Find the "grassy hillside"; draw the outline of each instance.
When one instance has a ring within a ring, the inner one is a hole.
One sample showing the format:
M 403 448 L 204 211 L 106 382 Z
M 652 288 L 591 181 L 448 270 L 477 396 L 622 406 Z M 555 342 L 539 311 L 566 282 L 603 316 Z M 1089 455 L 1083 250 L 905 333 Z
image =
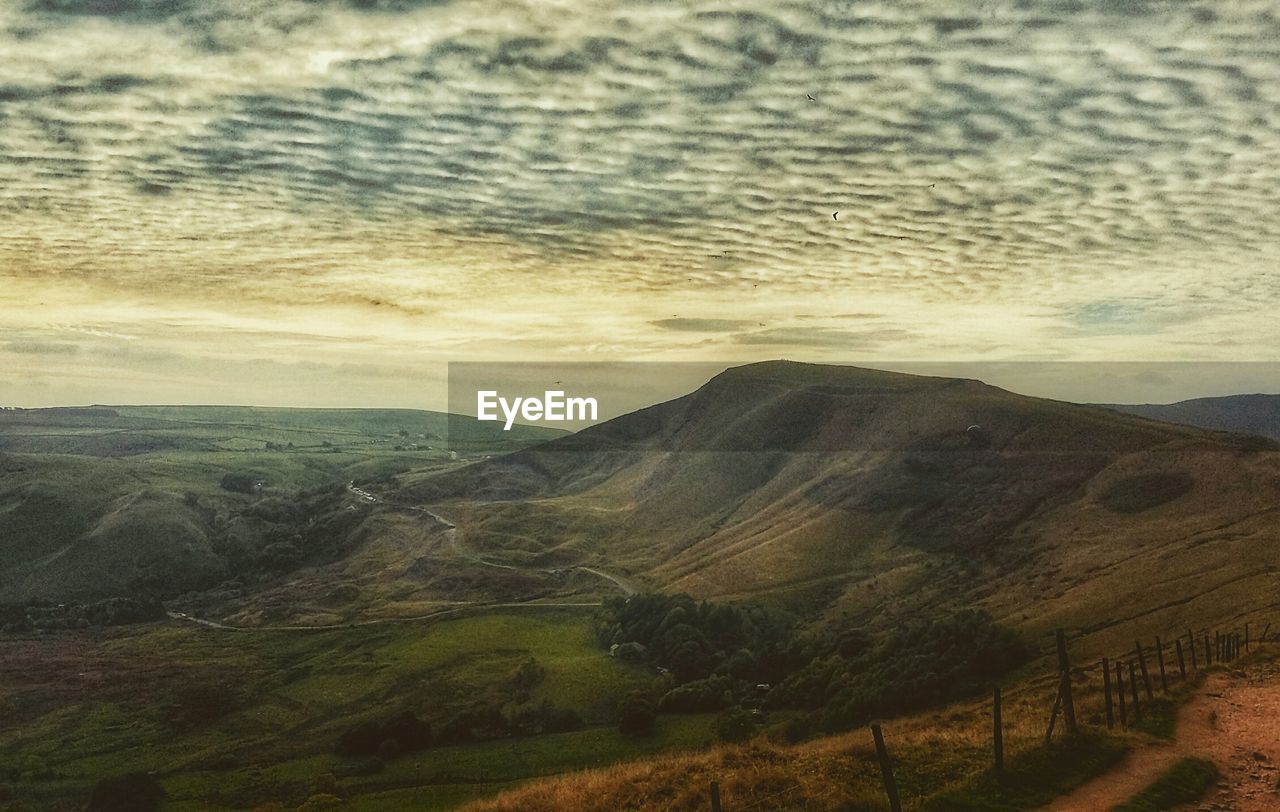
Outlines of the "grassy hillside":
M 980 606 L 1003 623 L 1035 635 L 1059 625 L 1120 637 L 1136 626 L 1227 619 L 1265 594 L 1280 563 L 1275 507 L 1280 501 L 1280 453 L 1263 441 L 1121 415 L 1104 409 L 1023 397 L 973 381 L 912 376 L 850 368 L 775 362 L 731 369 L 692 394 L 531 449 L 438 475 L 401 477 L 401 499 L 439 503 L 461 520 L 468 539 L 491 559 L 525 567 L 600 561 L 659 589 L 718 599 L 766 601 L 841 623 L 891 627 L 905 617 L 961 606 Z
M 562 433 L 520 426 L 509 434 L 474 421 L 451 421 L 445 414 L 404 410 L 339 410 L 184 407 L 105 407 L 0 411 L 0 601 L 89 600 L 141 592 L 165 597 L 210 587 L 230 578 L 281 571 L 293 564 L 316 563 L 352 549 L 360 539 L 318 538 L 302 529 L 324 515 L 368 506 L 341 490 L 348 481 L 373 482 L 407 470 L 433 470 L 457 465 L 452 449 L 462 449 L 462 459 L 519 447 Z M 255 515 L 255 506 L 270 500 L 311 501 L 313 512 L 307 515 Z M 254 485 L 247 494 L 223 486 L 226 476 L 238 477 Z M 320 547 L 301 549 L 297 540 L 307 538 Z

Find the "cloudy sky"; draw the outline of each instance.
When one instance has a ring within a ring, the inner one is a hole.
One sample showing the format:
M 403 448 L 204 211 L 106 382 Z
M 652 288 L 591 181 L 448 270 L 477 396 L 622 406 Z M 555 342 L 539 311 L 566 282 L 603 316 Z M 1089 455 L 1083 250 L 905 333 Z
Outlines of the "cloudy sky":
M 476 0 L 15 0 L 0 4 L 0 402 L 19 405 L 92 402 L 225 402 L 437 406 L 448 360 L 750 360 L 781 357 L 818 361 L 1276 361 L 1280 337 L 1280 10 L 1274 2 L 1091 0 L 648 2 Z

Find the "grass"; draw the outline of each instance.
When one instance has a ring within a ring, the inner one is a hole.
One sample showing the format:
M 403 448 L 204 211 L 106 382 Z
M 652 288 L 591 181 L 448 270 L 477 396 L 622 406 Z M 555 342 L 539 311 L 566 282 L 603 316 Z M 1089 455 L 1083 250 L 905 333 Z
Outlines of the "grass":
M 1123 740 L 1100 733 L 1089 732 L 1025 752 L 1008 762 L 1003 777 L 987 772 L 965 786 L 939 795 L 925 803 L 922 808 L 930 812 L 959 812 L 966 810 L 989 812 L 1016 812 L 1041 806 L 1103 772 L 1118 762 L 1128 748 Z
M 654 678 L 647 670 L 608 657 L 594 641 L 587 607 L 522 613 L 511 609 L 437 622 L 301 633 L 275 632 L 233 633 L 172 624 L 0 640 L 0 703 L 10 724 L 0 730 L 0 781 L 11 781 L 42 808 L 81 803 L 96 779 L 136 771 L 158 771 L 174 809 L 245 808 L 269 799 L 299 805 L 318 776 L 340 775 L 344 798 L 361 799 L 359 808 L 393 808 L 411 798 L 415 808 L 442 808 L 509 787 L 514 781 L 611 764 L 649 754 L 700 747 L 713 740 L 713 715 L 663 718 L 656 737 L 626 740 L 614 729 L 611 716 L 620 698 Z M 510 679 L 519 665 L 532 657 L 546 670 L 528 703 L 547 701 L 579 712 L 588 726 L 569 733 L 485 741 L 463 746 L 435 748 L 396 759 L 375 775 L 352 775 L 354 763 L 331 754 L 338 734 L 361 719 L 384 718 L 408 708 L 437 727 L 455 711 L 481 701 L 513 706 Z M 225 717 L 203 727 L 177 731 L 164 721 L 163 706 L 185 685 L 211 680 L 237 685 L 244 700 Z
M 1197 801 L 1221 777 L 1217 767 L 1210 761 L 1189 757 L 1178 761 L 1150 785 L 1125 803 L 1113 808 L 1112 812 L 1158 812 Z

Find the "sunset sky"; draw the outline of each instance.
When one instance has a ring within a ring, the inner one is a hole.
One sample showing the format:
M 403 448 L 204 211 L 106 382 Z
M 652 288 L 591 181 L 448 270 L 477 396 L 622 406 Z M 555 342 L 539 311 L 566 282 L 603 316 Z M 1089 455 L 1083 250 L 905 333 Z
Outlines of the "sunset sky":
M 445 362 L 489 360 L 799 360 L 886 364 L 898 361 L 1278 361 L 1280 354 L 1280 9 L 1274 2 L 1031 0 L 965 3 L 837 0 L 697 3 L 362 0 L 17 0 L 0 8 L 0 405 L 178 402 L 441 407 Z M 1276 392 L 1272 365 L 1212 384 Z M 1152 391 L 1152 399 L 1207 393 L 1203 373 Z M 1051 394 L 1120 401 L 1060 383 Z

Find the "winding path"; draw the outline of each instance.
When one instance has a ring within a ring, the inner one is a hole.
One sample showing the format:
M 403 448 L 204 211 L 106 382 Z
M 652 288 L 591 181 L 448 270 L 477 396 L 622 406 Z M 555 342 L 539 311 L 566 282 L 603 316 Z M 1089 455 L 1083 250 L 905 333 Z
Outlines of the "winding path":
M 1272 812 L 1280 808 L 1277 778 L 1280 773 L 1280 665 L 1266 663 L 1244 671 L 1214 673 L 1192 699 L 1179 709 L 1174 742 L 1141 745 L 1132 750 L 1115 768 L 1042 808 L 1047 812 L 1098 812 L 1122 804 L 1150 784 L 1175 762 L 1188 756 L 1212 760 L 1224 776 L 1216 788 L 1211 788 L 1200 805 L 1190 805 L 1187 809 L 1221 809 L 1236 812 Z

